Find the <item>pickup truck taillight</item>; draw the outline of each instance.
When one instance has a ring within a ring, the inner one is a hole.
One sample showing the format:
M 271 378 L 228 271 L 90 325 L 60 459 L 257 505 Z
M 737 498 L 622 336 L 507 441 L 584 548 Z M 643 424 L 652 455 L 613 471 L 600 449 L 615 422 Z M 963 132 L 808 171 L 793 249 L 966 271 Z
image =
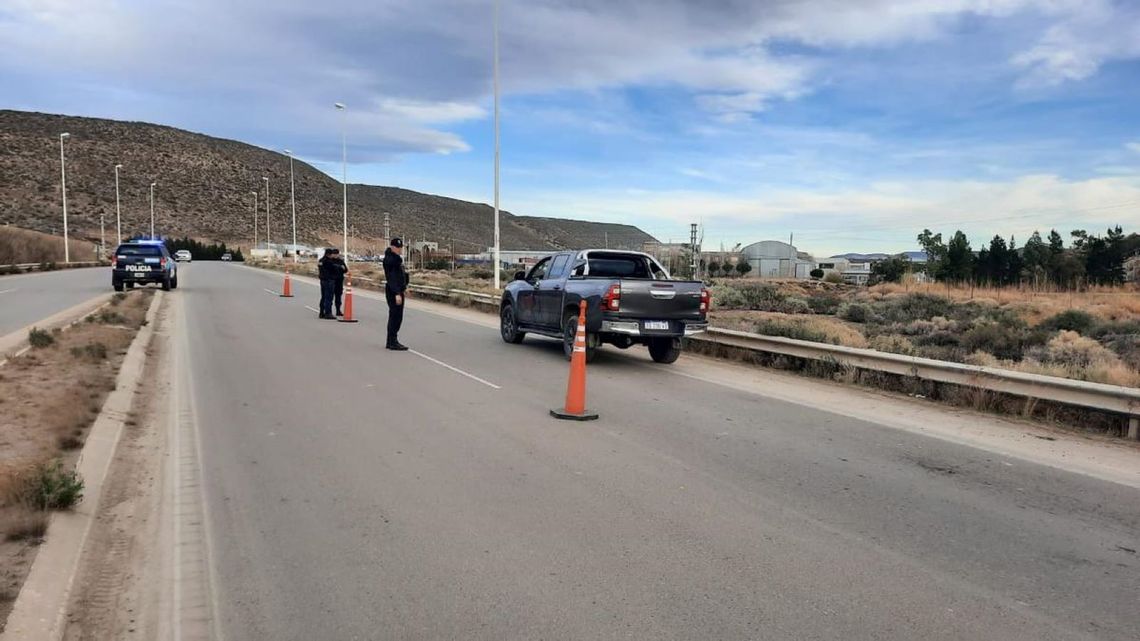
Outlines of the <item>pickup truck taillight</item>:
M 111 266 L 113 269 L 116 268 L 117 264 L 117 258 L 116 256 L 112 256 L 111 261 Z
M 167 260 L 165 257 L 161 257 L 163 258 L 160 258 L 160 267 L 164 269 L 166 266 Z
M 711 296 L 710 291 L 706 288 L 702 288 L 700 298 L 700 313 L 706 313 L 710 310 L 711 306 Z
M 620 311 L 620 305 L 621 289 L 619 284 L 612 285 L 604 296 L 602 302 L 602 309 L 609 311 Z

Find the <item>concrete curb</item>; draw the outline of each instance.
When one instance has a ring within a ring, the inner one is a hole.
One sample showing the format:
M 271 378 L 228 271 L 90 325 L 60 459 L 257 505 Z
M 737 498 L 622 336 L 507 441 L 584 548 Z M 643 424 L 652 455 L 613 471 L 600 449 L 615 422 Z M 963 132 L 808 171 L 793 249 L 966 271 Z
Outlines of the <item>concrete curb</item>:
M 157 291 L 146 315 L 147 324 L 141 328 L 129 347 L 116 379 L 116 387 L 108 396 L 88 435 L 76 467 L 84 482 L 84 499 L 75 510 L 52 513 L 45 543 L 41 546 L 7 621 L 7 625 L 0 641 L 55 641 L 62 638 L 68 602 L 86 541 L 98 510 L 104 484 L 127 417 L 134 403 L 146 362 L 147 351 L 153 337 L 156 317 L 165 295 Z
M 113 293 L 106 293 L 94 297 L 39 321 L 35 322 L 15 331 L 0 337 L 0 364 L 6 362 L 8 358 L 27 344 L 29 329 L 36 328 L 48 330 L 71 325 L 110 301 Z

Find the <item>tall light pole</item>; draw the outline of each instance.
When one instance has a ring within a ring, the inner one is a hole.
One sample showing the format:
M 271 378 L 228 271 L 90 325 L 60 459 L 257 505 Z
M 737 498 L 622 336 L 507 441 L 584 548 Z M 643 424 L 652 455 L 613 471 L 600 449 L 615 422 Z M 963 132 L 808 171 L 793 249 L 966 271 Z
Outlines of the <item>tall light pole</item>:
M 296 264 L 298 260 L 296 229 L 295 185 L 294 180 L 293 155 L 291 151 L 286 148 L 285 153 L 289 156 L 290 164 L 290 186 L 291 196 L 292 218 L 293 235 L 292 246 L 294 262 Z
M 150 185 L 150 211 L 151 215 L 150 230 L 150 238 L 152 241 L 155 237 L 155 222 L 154 199 L 154 189 L 157 183 L 153 181 Z
M 70 134 L 65 132 L 59 135 L 60 143 L 61 171 L 61 185 L 63 216 L 63 232 L 65 244 L 65 263 L 70 263 L 69 250 L 69 236 L 67 206 L 66 175 L 66 170 L 64 150 L 64 140 L 69 138 Z
M 500 289 L 500 208 L 499 200 L 500 178 L 500 131 L 499 108 L 499 20 L 500 4 L 499 0 L 494 1 L 494 69 L 493 73 L 494 113 L 494 252 L 494 290 Z
M 122 245 L 121 230 L 121 211 L 120 204 L 119 181 L 119 171 L 122 167 L 121 163 L 114 166 L 115 180 L 116 206 L 117 243 Z
M 257 241 L 257 219 L 258 215 L 257 206 L 258 191 L 250 191 L 251 195 L 253 195 L 253 229 L 254 233 L 253 240 L 253 245 L 251 248 L 251 258 L 253 249 L 256 249 Z
M 346 124 L 343 116 L 341 120 L 342 134 L 342 171 L 343 201 L 343 240 L 345 259 L 348 260 L 348 234 L 347 211 L 347 162 L 346 139 Z M 346 108 L 344 104 L 338 102 L 333 105 L 339 111 L 344 112 Z
M 265 199 L 266 203 L 266 228 L 267 250 L 270 249 L 270 245 L 271 241 L 270 236 L 270 214 L 269 177 L 264 177 L 261 179 L 265 182 L 266 195 Z

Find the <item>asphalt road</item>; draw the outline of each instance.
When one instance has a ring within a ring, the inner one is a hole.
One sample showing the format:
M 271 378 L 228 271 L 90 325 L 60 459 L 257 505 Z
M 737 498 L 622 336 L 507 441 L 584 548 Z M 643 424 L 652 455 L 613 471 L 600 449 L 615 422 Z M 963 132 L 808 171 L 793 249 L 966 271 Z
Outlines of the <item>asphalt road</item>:
M 0 336 L 13 332 L 111 290 L 109 268 L 82 268 L 41 273 L 32 273 L 0 277 Z
M 567 369 L 557 344 L 540 339 L 506 346 L 492 329 L 409 308 L 402 340 L 423 355 L 382 350 L 385 313 L 379 301 L 357 298 L 358 325 L 316 320 L 316 288 L 299 282 L 294 300 L 270 295 L 280 277 L 233 265 L 196 263 L 177 291 L 189 362 L 179 374 L 189 376 L 201 441 L 201 460 L 220 625 L 225 639 L 843 639 L 1025 639 L 1137 639 L 1140 620 L 1140 492 L 1134 489 L 843 416 L 677 375 L 686 365 L 654 366 L 642 352 L 607 349 L 589 369 L 589 402 L 603 418 L 587 424 L 557 422 L 546 415 L 563 398 Z

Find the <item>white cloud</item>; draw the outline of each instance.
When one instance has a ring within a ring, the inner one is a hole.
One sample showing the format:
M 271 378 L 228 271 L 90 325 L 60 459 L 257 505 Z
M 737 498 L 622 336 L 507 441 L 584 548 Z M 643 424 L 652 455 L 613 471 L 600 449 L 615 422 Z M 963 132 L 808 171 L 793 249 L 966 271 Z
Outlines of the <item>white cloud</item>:
M 1130 142 L 1125 144 L 1125 147 L 1129 150 L 1140 154 L 1140 141 Z
M 443 124 L 482 119 L 487 115 L 487 110 L 476 104 L 447 101 L 439 102 L 393 99 L 386 99 L 379 102 L 379 111 L 391 116 L 402 118 L 410 121 L 424 123 Z

